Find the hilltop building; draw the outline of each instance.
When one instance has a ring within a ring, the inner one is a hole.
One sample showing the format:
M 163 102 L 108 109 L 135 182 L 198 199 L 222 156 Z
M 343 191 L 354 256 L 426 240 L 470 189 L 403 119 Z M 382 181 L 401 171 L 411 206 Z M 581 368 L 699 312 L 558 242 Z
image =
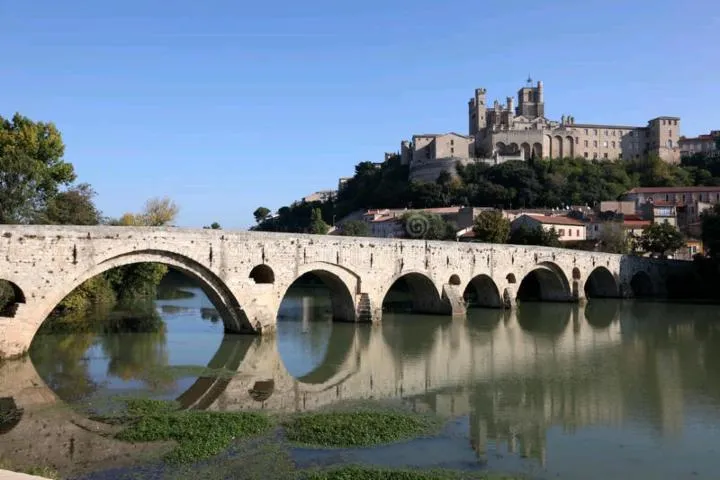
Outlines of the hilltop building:
M 469 135 L 452 132 L 444 134 L 424 134 L 414 135 L 411 141 L 402 141 L 400 153 L 402 163 L 410 166 L 410 180 L 433 181 L 442 170 L 454 173 L 454 166 L 459 162 L 465 164 L 475 161 L 495 164 L 510 160 L 527 160 L 534 158 L 582 157 L 588 159 L 637 159 L 655 155 L 670 163 L 680 162 L 680 117 L 662 116 L 650 120 L 646 126 L 607 125 L 583 123 L 576 123 L 573 115 L 563 115 L 559 121 L 549 119 L 545 116 L 544 87 L 540 80 L 534 86 L 529 78 L 528 84 L 517 92 L 517 107 L 513 97 L 508 97 L 502 106 L 496 99 L 492 105 L 487 105 L 487 91 L 483 88 L 476 89 L 468 104 Z
M 712 130 L 709 134 L 705 134 L 694 137 L 681 137 L 679 140 L 679 146 L 682 157 L 690 156 L 699 153 L 710 153 L 720 151 L 720 130 Z

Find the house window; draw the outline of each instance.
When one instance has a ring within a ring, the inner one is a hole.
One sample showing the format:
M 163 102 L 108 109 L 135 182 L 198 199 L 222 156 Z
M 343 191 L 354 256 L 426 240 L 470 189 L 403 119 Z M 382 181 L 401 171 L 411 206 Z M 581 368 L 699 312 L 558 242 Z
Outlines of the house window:
M 607 159 L 608 159 L 608 153 L 604 153 L 604 158 Z
M 577 136 L 575 139 L 575 143 L 578 144 L 579 144 L 579 139 Z
M 452 139 L 451 138 L 450 143 L 451 146 L 454 145 L 454 139 Z
M 577 233 L 576 231 L 577 237 L 580 237 L 580 229 L 577 229 Z
M 594 225 L 594 231 L 598 231 L 598 225 L 596 225 L 598 224 Z
M 589 130 L 587 129 L 584 130 L 586 136 L 587 135 L 589 134 Z
M 561 237 L 565 235 L 565 233 L 564 229 L 559 229 L 558 234 L 559 232 L 559 236 L 561 236 Z
M 609 136 L 609 131 L 607 130 L 605 130 L 605 136 Z
M 616 142 L 614 141 L 611 142 L 612 148 L 616 148 Z
M 584 141 L 584 146 L 587 147 L 589 146 L 589 141 L 587 140 Z
M 584 158 L 587 158 L 585 159 L 589 158 L 588 152 L 584 152 Z
M 672 129 L 668 130 L 668 136 L 671 137 L 672 137 L 672 130 L 670 130 Z
M 616 136 L 616 131 L 612 131 L 612 136 Z
M 596 139 L 594 142 L 593 140 L 593 145 L 594 147 L 598 147 L 598 142 Z
M 451 150 L 451 155 L 454 154 L 454 149 L 452 146 L 450 150 Z

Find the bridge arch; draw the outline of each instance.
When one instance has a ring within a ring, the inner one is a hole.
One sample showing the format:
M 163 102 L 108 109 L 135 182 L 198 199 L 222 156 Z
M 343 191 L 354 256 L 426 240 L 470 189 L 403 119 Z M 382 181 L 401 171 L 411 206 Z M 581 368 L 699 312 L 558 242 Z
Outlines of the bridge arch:
M 463 297 L 470 306 L 474 306 L 494 308 L 502 308 L 502 301 L 499 290 L 497 286 L 490 276 L 484 274 L 480 274 L 472 278 L 464 290 Z
M 252 269 L 248 277 L 253 280 L 257 284 L 273 284 L 275 281 L 275 275 L 273 269 L 266 264 L 259 264 Z
M 355 297 L 360 291 L 360 280 L 358 276 L 348 269 L 332 264 L 324 262 L 315 262 L 303 266 L 292 281 L 281 289 L 282 293 L 279 298 L 281 302 L 291 287 L 297 282 L 310 277 L 318 278 L 328 289 L 330 293 L 332 316 L 334 321 L 354 322 L 358 319 L 355 306 Z M 279 303 L 276 310 L 276 317 L 279 310 Z
M 382 303 L 384 311 L 388 305 L 388 297 L 393 289 L 403 291 L 408 294 L 412 313 L 444 313 L 444 302 L 442 301 L 441 294 L 437 287 L 430 277 L 426 273 L 419 271 L 407 271 L 396 276 L 389 282 L 387 287 L 382 294 Z
M 615 298 L 619 297 L 619 288 L 615 278 L 611 272 L 606 267 L 598 266 L 591 273 L 587 278 L 585 282 L 584 289 L 586 298 Z
M 17 284 L 12 281 L 4 279 L 0 279 L 0 300 L 5 296 L 8 296 L 6 305 L 0 311 L 0 317 L 14 317 L 16 311 L 20 304 L 26 304 L 26 299 L 25 294 L 21 288 Z M 2 303 L 0 303 L 0 307 L 2 307 Z
M 521 301 L 542 301 L 567 302 L 572 298 L 572 294 L 569 282 L 564 272 L 559 266 L 552 262 L 540 262 L 524 276 L 518 288 L 517 295 L 517 299 Z
M 179 253 L 163 250 L 155 250 L 147 249 L 123 253 L 100 262 L 86 270 L 71 281 L 60 285 L 47 296 L 42 309 L 37 316 L 38 320 L 33 336 L 39 327 L 61 300 L 86 281 L 111 269 L 132 264 L 143 263 L 160 263 L 179 271 L 196 280 L 205 293 L 218 310 L 223 320 L 226 332 L 237 333 L 258 333 L 262 328 L 260 324 L 253 325 L 250 321 L 240 305 L 237 299 L 225 282 L 209 269 L 196 261 Z
M 630 286 L 632 290 L 633 295 L 638 298 L 644 298 L 653 296 L 654 292 L 652 281 L 648 273 L 643 271 L 639 271 L 633 275 L 630 282 Z

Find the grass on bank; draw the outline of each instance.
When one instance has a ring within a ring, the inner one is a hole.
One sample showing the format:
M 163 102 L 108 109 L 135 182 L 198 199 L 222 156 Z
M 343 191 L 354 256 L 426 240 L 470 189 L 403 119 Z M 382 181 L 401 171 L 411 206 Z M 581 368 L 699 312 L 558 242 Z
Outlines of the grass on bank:
M 174 402 L 167 402 L 145 399 L 137 399 L 128 402 L 126 423 L 127 427 L 117 434 L 116 439 L 133 442 L 175 441 L 178 445 L 163 458 L 169 463 L 189 463 L 216 455 L 224 451 L 233 440 L 247 438 L 265 433 L 273 426 L 273 422 L 265 415 L 258 413 L 243 412 L 235 413 L 227 413 L 200 411 L 177 411 Z
M 44 477 L 50 479 L 60 479 L 59 473 L 53 468 L 46 466 L 38 466 L 20 469 L 14 466 L 12 462 L 8 460 L 0 458 L 0 470 L 6 470 L 31 475 Z
M 383 411 L 378 412 L 364 411 L 354 412 L 335 412 L 308 414 L 298 416 L 288 420 L 283 423 L 288 440 L 301 444 L 325 447 L 361 447 L 392 443 L 403 440 L 407 440 L 427 434 L 436 428 L 439 424 L 429 418 L 415 414 L 401 412 Z

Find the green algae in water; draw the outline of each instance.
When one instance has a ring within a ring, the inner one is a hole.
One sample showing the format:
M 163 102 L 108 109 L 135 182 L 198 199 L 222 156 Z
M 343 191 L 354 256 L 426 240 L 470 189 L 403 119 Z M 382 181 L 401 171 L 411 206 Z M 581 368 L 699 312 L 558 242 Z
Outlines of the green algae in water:
M 226 456 L 222 455 L 201 464 L 173 466 L 164 471 L 164 478 L 176 480 L 213 480 L 222 479 L 245 480 L 297 480 L 297 469 L 287 448 L 271 439 L 262 439 L 258 441 L 252 440 L 233 446 L 231 454 Z
M 274 425 L 269 418 L 263 414 L 243 412 L 239 413 L 224 413 L 200 411 L 182 411 L 184 412 L 157 413 L 141 416 L 129 421 L 129 425 L 115 436 L 120 440 L 132 442 L 175 441 L 178 445 L 163 458 L 169 463 L 188 463 L 214 456 L 224 451 L 233 440 L 247 438 L 265 433 Z
M 403 469 L 386 469 L 351 465 L 308 473 L 300 472 L 297 478 L 304 480 L 520 480 L 524 477 L 472 472 L 461 472 L 449 470 L 425 470 Z
M 407 413 L 384 411 L 358 411 L 354 412 L 341 412 L 305 414 L 283 422 L 288 440 L 302 444 L 326 447 L 355 447 L 368 446 L 392 443 L 417 437 L 427 434 L 437 428 L 437 423 L 427 417 Z
M 154 415 L 170 413 L 178 410 L 180 406 L 179 402 L 150 399 L 148 398 L 131 398 L 126 400 L 126 405 L 127 415 L 134 416 Z

